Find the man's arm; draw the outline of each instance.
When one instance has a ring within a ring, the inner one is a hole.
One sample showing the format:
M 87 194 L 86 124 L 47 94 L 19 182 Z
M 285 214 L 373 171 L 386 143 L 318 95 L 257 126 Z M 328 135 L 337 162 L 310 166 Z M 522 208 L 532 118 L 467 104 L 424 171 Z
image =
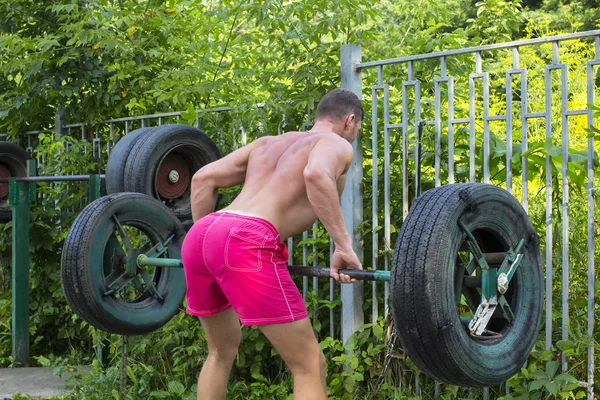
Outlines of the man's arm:
M 251 143 L 233 152 L 226 156 L 203 167 L 194 174 L 191 185 L 191 201 L 192 215 L 194 222 L 207 215 L 213 211 L 216 204 L 218 192 L 218 188 L 226 188 L 235 186 L 244 183 L 246 172 L 249 157 L 252 151 L 261 141 L 261 138 Z
M 353 159 L 353 148 L 351 144 L 343 139 L 333 135 L 322 139 L 314 146 L 309 155 L 308 163 L 304 170 L 304 176 L 309 200 L 317 216 L 331 236 L 338 249 L 346 251 L 352 251 L 352 241 L 346 230 L 339 199 L 341 193 L 338 189 L 338 184 L 345 180 L 345 175 Z

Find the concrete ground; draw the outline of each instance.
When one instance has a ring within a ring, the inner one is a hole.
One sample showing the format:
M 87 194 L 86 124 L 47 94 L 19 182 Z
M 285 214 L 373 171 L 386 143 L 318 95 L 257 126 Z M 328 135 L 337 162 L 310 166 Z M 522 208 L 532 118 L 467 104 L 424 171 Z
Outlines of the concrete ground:
M 65 385 L 65 381 L 73 374 L 69 373 L 64 373 L 61 377 L 53 375 L 52 368 L 40 367 L 34 368 L 4 368 L 0 369 L 0 400 L 6 400 L 11 399 L 14 394 L 18 393 L 42 399 L 55 396 L 60 396 L 69 392 Z

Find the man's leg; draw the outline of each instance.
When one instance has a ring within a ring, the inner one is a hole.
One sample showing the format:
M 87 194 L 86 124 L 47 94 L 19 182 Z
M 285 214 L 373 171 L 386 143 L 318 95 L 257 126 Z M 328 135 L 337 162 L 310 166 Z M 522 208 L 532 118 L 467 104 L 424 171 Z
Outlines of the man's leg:
M 232 366 L 237 354 L 237 350 L 241 339 L 241 326 L 237 315 L 233 309 L 230 308 L 220 313 L 206 317 L 199 317 L 207 339 L 209 353 L 200 373 L 198 380 L 197 397 L 198 400 L 205 399 L 209 400 L 218 399 L 225 399 L 228 379 Z
M 258 326 L 261 330 L 278 351 L 294 376 L 294 400 L 324 400 L 328 397 L 325 381 L 326 364 L 324 356 L 314 335 L 312 327 L 308 318 L 288 323 Z

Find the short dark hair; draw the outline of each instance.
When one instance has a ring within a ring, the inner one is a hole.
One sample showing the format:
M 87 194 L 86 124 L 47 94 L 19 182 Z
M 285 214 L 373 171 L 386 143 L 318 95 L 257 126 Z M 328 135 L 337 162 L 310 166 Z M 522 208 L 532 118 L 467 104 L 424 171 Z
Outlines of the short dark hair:
M 319 103 L 316 112 L 316 118 L 317 120 L 322 118 L 329 117 L 340 120 L 350 113 L 354 113 L 356 117 L 362 121 L 364 116 L 364 110 L 360 100 L 352 91 L 346 89 L 338 88 L 331 91 L 324 96 Z

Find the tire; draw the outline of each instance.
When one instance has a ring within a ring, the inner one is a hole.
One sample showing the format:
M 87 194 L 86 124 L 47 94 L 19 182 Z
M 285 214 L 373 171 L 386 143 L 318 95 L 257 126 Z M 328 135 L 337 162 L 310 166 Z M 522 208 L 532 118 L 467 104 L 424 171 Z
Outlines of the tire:
M 31 160 L 31 157 L 24 149 L 17 145 L 9 142 L 0 141 L 0 176 L 4 178 L 9 177 L 23 177 L 27 176 L 27 160 Z M 8 202 L 8 188 L 9 184 L 0 183 L 0 223 L 5 223 L 12 220 L 12 212 L 10 204 Z
M 186 233 L 191 229 L 194 224 L 194 221 L 191 219 L 186 220 L 182 221 L 182 225 Z
M 201 130 L 187 125 L 164 125 L 159 127 L 150 135 L 146 135 L 136 142 L 130 153 L 126 163 L 124 181 L 124 189 L 127 191 L 147 194 L 164 202 L 182 220 L 191 219 L 190 189 L 191 180 L 195 172 L 205 165 L 220 158 L 220 153 L 214 142 Z M 183 191 L 174 198 L 164 198 L 159 189 L 161 180 L 158 176 L 162 164 L 167 157 L 179 156 L 180 164 L 180 176 L 185 177 L 178 183 L 184 183 Z
M 539 239 L 526 213 L 516 199 L 505 190 L 487 184 L 456 184 L 443 186 L 427 191 L 415 201 L 403 225 L 395 247 L 391 285 L 393 315 L 403 347 L 416 366 L 433 378 L 450 384 L 471 387 L 492 386 L 505 381 L 521 369 L 533 347 L 542 317 L 543 287 Z M 455 274 L 465 277 L 465 264 L 458 264 L 457 257 L 464 247 L 466 235 L 458 225 L 460 219 L 474 235 L 483 253 L 505 252 L 522 238 L 526 242 L 520 251 L 524 256 L 505 295 L 515 317 L 511 323 L 496 314 L 487 327 L 499 334 L 483 340 L 470 335 L 466 326 L 461 322 L 458 307 L 459 296 L 470 297 L 475 289 L 466 288 L 461 282 L 457 294 L 455 284 Z
M 110 154 L 107 162 L 105 183 L 107 192 L 109 194 L 119 193 L 124 191 L 124 172 L 127 159 L 131 150 L 135 144 L 143 135 L 147 135 L 156 128 L 151 127 L 137 129 L 131 132 L 120 139 Z
M 135 291 L 139 290 L 139 295 L 133 299 L 123 299 L 122 292 L 118 294 L 107 294 L 111 271 L 125 271 L 118 261 L 125 252 L 116 250 L 120 246 L 116 238 L 116 224 L 113 219 L 114 214 L 124 227 L 134 227 L 151 239 L 152 245 L 173 235 L 174 237 L 169 243 L 164 257 L 180 258 L 181 245 L 185 232 L 180 222 L 167 207 L 151 197 L 136 193 L 119 193 L 105 196 L 92 202 L 78 215 L 67 236 L 62 253 L 62 269 L 61 274 L 63 289 L 68 303 L 78 316 L 95 327 L 107 332 L 124 335 L 137 335 L 147 333 L 158 329 L 168 322 L 178 311 L 185 295 L 186 288 L 183 270 L 178 268 L 154 268 L 152 280 L 163 301 L 149 291 L 146 285 L 141 290 L 136 286 Z

